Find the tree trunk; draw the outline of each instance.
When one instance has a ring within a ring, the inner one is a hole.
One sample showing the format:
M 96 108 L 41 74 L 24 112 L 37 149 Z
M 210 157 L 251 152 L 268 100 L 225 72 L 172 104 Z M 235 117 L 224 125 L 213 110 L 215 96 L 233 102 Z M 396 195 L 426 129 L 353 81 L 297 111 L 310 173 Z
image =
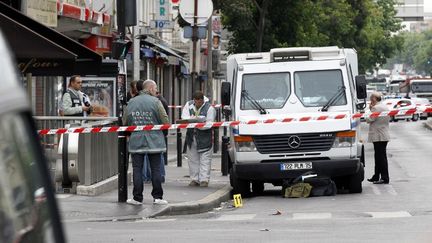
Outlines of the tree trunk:
M 261 8 L 258 8 L 260 14 L 259 18 L 258 29 L 257 39 L 256 41 L 257 51 L 260 52 L 262 51 L 262 46 L 264 33 L 265 25 L 265 16 L 268 8 L 269 0 L 263 0 Z

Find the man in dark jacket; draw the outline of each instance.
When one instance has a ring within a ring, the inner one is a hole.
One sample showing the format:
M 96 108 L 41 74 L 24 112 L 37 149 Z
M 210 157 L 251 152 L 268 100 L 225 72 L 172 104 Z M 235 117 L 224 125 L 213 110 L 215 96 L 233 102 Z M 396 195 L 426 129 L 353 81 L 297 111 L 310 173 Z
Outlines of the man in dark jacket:
M 144 158 L 147 154 L 149 160 L 152 176 L 152 184 L 153 188 L 152 193 L 154 204 L 167 204 L 167 201 L 163 199 L 163 192 L 161 180 L 161 159 L 162 153 L 166 151 L 166 145 L 164 140 L 164 136 L 161 130 L 151 130 L 149 131 L 140 131 L 132 132 L 129 141 L 129 152 L 131 153 L 133 166 L 133 199 L 128 199 L 126 203 L 137 205 L 141 205 L 143 200 L 143 179 L 142 174 Z M 146 80 L 143 84 L 143 92 L 129 101 L 127 108 L 127 125 L 132 126 L 157 125 L 169 123 L 168 117 L 160 101 L 156 96 L 157 86 L 153 80 Z

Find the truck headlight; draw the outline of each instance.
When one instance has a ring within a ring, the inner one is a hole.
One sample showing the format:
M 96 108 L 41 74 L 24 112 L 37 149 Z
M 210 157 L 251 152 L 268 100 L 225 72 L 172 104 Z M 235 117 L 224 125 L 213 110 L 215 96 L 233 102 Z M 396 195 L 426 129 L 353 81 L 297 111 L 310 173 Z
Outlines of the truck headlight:
M 333 146 L 333 148 L 340 148 L 351 147 L 355 144 L 356 138 L 356 131 L 343 131 L 345 132 L 340 132 L 336 133 L 336 137 Z
M 253 152 L 257 151 L 256 147 L 251 136 L 236 136 L 234 137 L 235 147 L 237 152 Z

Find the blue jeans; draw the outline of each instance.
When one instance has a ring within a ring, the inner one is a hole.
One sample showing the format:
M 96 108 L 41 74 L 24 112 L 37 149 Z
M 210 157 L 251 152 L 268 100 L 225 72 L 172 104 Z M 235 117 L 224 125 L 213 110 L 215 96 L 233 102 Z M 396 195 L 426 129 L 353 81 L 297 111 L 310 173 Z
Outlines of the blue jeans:
M 152 175 L 149 163 L 147 153 L 144 158 L 144 162 L 142 174 L 143 174 L 143 181 L 146 182 L 150 182 L 152 177 L 150 176 Z M 162 182 L 166 181 L 165 180 L 165 170 L 164 165 L 165 167 L 164 159 L 165 161 L 164 154 L 163 152 L 161 155 L 161 172 Z
M 144 162 L 144 158 L 147 156 L 152 174 L 152 184 L 153 188 L 151 194 L 154 199 L 163 199 L 163 192 L 161 180 L 161 153 L 151 154 L 146 154 L 132 153 L 133 177 L 133 185 L 134 183 L 133 192 L 133 199 L 142 203 L 143 199 L 143 192 L 144 188 L 143 181 L 143 174 L 142 174 Z

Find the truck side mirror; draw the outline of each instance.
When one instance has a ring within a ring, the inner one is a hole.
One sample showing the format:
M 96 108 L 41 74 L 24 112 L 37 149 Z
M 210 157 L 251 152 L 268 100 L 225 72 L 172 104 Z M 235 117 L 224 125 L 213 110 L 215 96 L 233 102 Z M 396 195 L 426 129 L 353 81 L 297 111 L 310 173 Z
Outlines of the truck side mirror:
M 221 89 L 221 99 L 222 105 L 230 105 L 231 93 L 231 84 L 228 82 L 222 82 Z
M 355 77 L 356 84 L 356 88 L 357 98 L 360 99 L 366 99 L 367 97 L 367 92 L 366 85 L 367 83 L 365 75 L 359 75 Z

